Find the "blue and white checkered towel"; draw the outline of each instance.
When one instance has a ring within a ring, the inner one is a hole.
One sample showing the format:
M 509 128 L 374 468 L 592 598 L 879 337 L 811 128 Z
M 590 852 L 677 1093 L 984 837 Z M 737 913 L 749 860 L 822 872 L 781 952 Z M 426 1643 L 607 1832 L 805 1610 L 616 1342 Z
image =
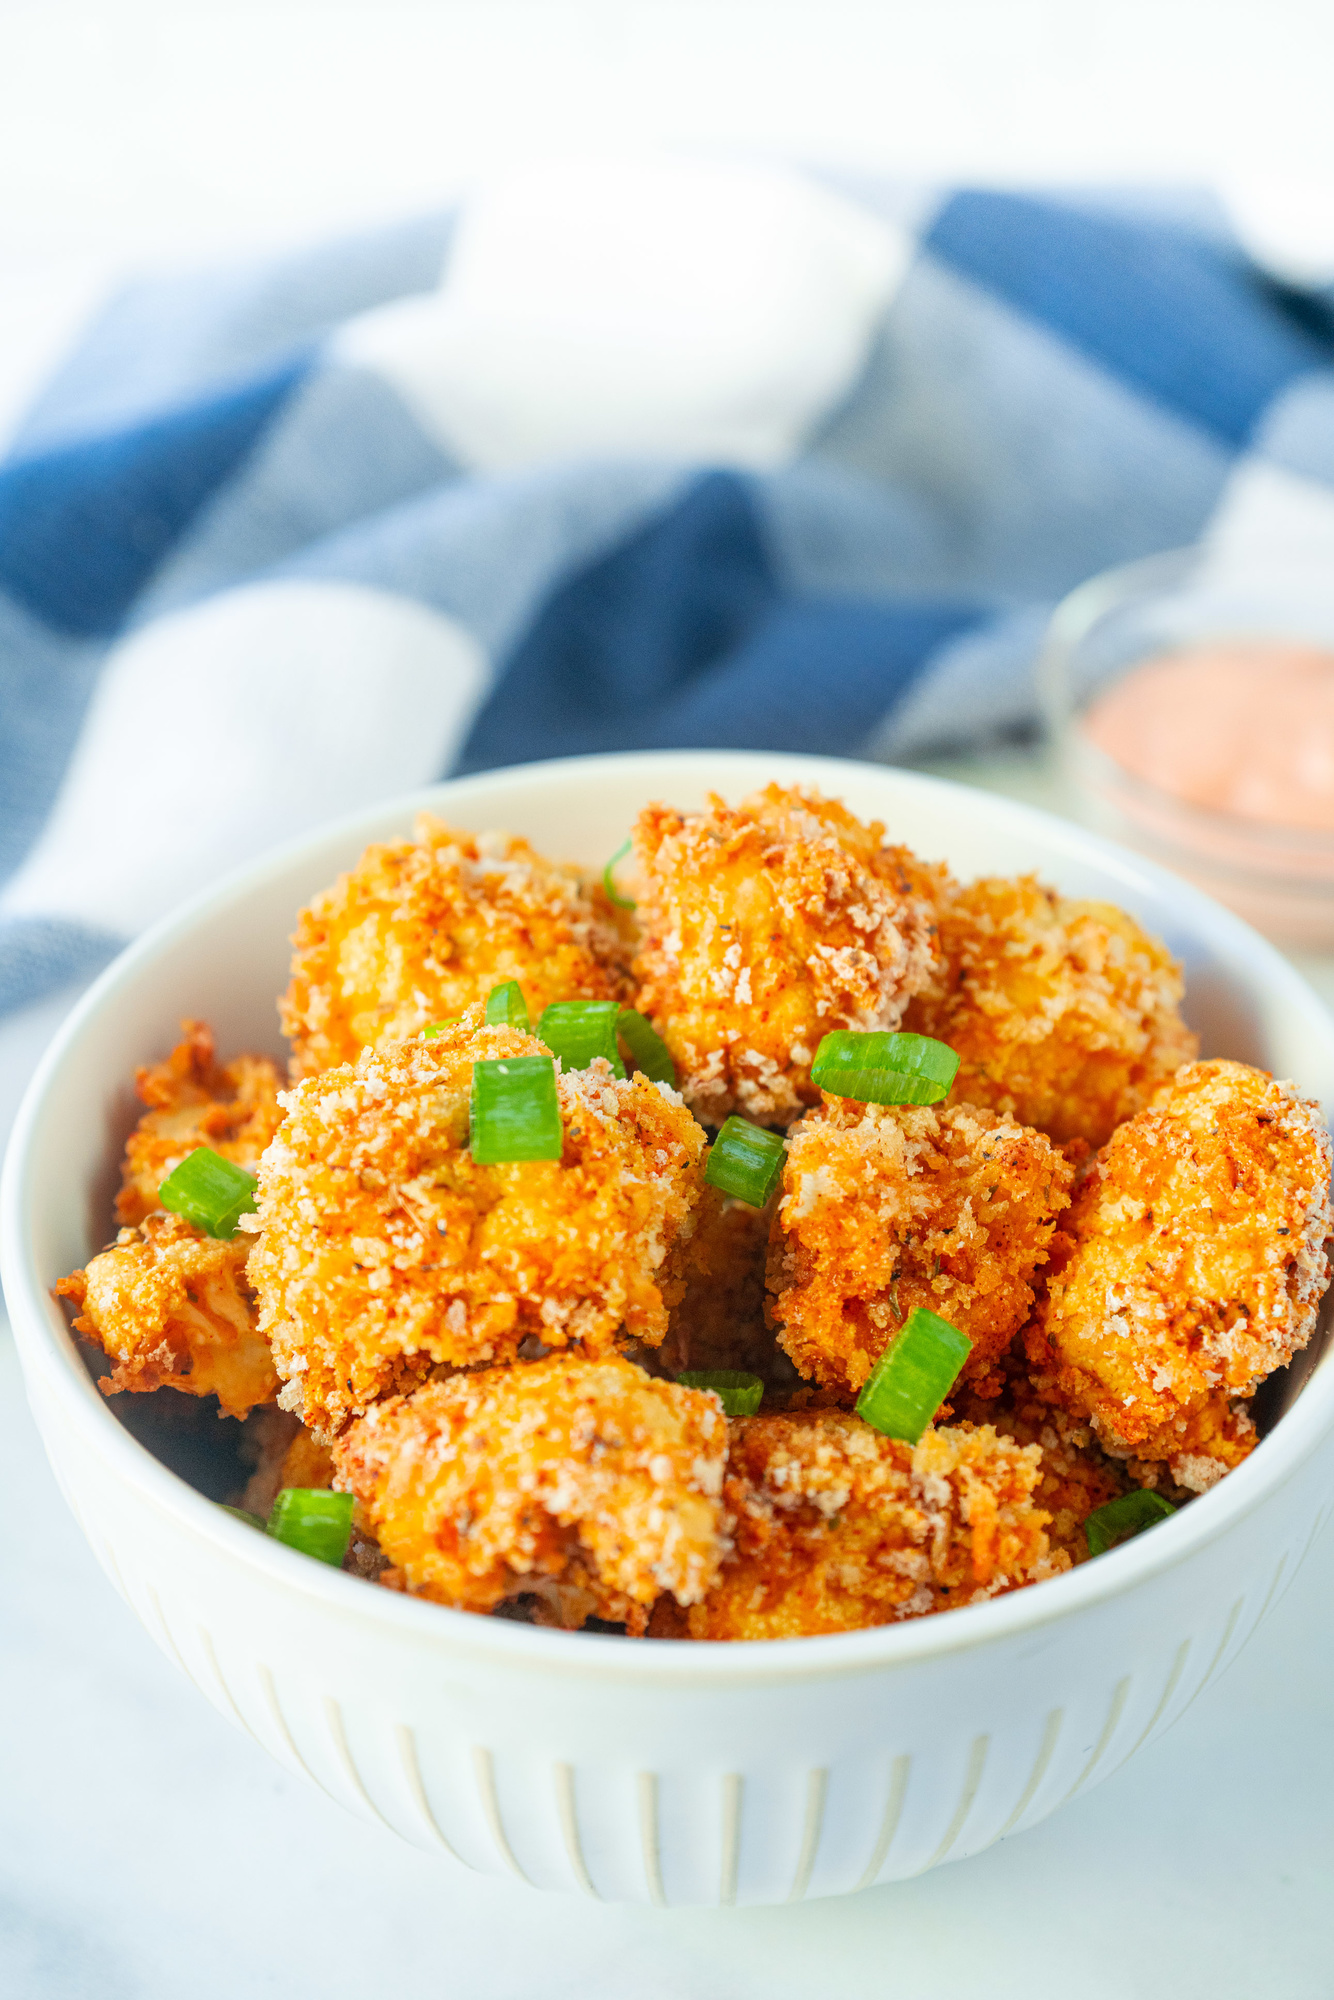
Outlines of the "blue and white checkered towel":
M 927 195 L 736 164 L 616 161 L 527 172 L 483 186 L 459 211 L 253 267 L 132 283 L 105 303 L 22 421 L 0 470 L 0 1010 L 78 977 L 185 894 L 279 839 L 443 774 L 593 749 L 671 745 L 785 747 L 892 758 L 992 734 L 1030 719 L 1033 645 L 1053 599 L 1099 568 L 1202 536 L 1334 532 L 1334 309 L 1264 277 L 1216 227 L 1149 208 L 965 190 Z

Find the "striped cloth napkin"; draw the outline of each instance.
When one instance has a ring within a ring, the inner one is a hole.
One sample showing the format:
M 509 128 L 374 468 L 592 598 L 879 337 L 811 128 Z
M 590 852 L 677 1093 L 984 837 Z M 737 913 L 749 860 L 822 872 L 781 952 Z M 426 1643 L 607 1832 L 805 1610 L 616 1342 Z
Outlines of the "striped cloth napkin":
M 1250 264 L 1206 206 L 861 184 L 770 166 L 674 159 L 535 168 L 484 184 L 456 210 L 267 261 L 128 281 L 91 310 L 15 428 L 0 466 L 0 1011 L 79 980 L 173 903 L 277 840 L 442 775 L 588 750 L 665 746 L 783 747 L 894 760 L 1020 728 L 1032 720 L 1034 647 L 1053 601 L 1092 571 L 1200 537 L 1334 536 L 1334 316 L 1324 295 L 1287 287 Z

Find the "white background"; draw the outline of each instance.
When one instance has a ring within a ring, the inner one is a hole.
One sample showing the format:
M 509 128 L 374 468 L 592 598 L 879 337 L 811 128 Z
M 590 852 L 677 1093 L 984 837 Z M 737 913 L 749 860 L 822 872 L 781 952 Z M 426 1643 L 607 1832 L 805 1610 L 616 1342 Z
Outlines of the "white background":
M 795 1911 L 681 1914 L 599 1910 L 465 1877 L 344 1819 L 229 1731 L 156 1654 L 96 1572 L 40 1461 L 5 1342 L 0 1368 L 0 1990 L 17 2000 L 228 2000 L 251 1993 L 324 2000 L 802 1995 L 1123 2000 L 1137 1994 L 1327 2000 L 1332 1992 L 1334 1536 L 1327 1535 L 1260 1639 L 1168 1740 L 1036 1833 L 913 1884 Z M 109 269 L 287 241 L 440 204 L 487 167 L 557 151 L 662 145 L 774 153 L 932 179 L 1182 181 L 1222 186 L 1254 239 L 1294 270 L 1334 268 L 1334 9 L 1329 0 L 1197 4 L 1166 0 L 436 0 L 436 4 L 240 4 L 0 3 L 0 345 L 35 383 Z M 53 1019 L 50 1007 L 0 1033 L 0 1113 Z

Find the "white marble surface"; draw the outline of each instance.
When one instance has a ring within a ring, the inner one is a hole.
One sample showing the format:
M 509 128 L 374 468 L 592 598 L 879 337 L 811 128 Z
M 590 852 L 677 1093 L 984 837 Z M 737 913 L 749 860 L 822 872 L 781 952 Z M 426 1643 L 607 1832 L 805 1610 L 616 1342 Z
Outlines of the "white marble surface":
M 529 2000 L 623 2000 L 783 2000 L 781 1996 L 937 2000 L 1121 2000 L 1146 1991 L 1180 2000 L 1327 2000 L 1333 1990 L 1334 1756 L 1334 1522 L 1257 1638 L 1167 1738 L 1050 1822 L 971 1861 L 855 1898 L 768 1911 L 674 1912 L 599 1907 L 468 1874 L 354 1820 L 292 1778 L 218 1716 L 157 1651 L 100 1573 L 57 1493 L 27 1413 L 8 1331 L 0 1337 L 0 1812 L 0 1993 L 12 2000 L 218 2000 L 271 1992 L 287 2000 Z M 70 996 L 0 1026 L 0 1131 L 34 1059 Z M 1057 802 L 1042 762 L 1010 756 L 939 767 L 1039 803 Z

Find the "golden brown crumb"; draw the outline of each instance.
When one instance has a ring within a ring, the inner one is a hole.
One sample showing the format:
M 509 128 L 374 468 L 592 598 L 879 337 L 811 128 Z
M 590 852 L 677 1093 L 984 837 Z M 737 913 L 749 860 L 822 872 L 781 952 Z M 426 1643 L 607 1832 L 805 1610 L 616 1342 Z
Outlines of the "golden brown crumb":
M 851 1413 L 824 1410 L 735 1420 L 730 1426 L 731 1442 L 724 1496 L 736 1553 L 725 1563 L 718 1585 L 687 1614 L 688 1635 L 693 1640 L 773 1639 L 852 1630 L 945 1610 L 1008 1591 L 1068 1567 L 1067 1558 L 1049 1556 L 1045 1513 L 1033 1504 L 1041 1452 L 998 1437 L 990 1427 L 928 1430 L 915 1447 L 884 1437 Z
M 277 1100 L 281 1081 L 276 1065 L 263 1056 L 243 1055 L 224 1065 L 216 1064 L 214 1037 L 205 1023 L 187 1019 L 181 1023 L 183 1038 L 165 1062 L 137 1070 L 135 1087 L 142 1102 L 149 1107 L 127 1142 L 116 1209 L 121 1224 L 135 1225 L 159 1208 L 158 1189 L 162 1181 L 194 1149 L 202 1145 L 252 1171 L 283 1116 Z
M 1045 1263 L 1056 1220 L 1068 1203 L 1073 1169 L 1049 1139 L 1002 1116 L 964 1104 L 888 1107 L 827 1098 L 823 1110 L 806 1118 L 789 1137 L 776 1225 L 771 1239 L 769 1281 L 780 1342 L 802 1373 L 833 1387 L 855 1392 L 913 1309 L 922 1305 L 956 1325 L 973 1342 L 964 1377 L 982 1387 L 1030 1312 L 1037 1268 Z
M 717 1124 L 736 1109 L 765 1124 L 787 1124 L 819 1096 L 808 1075 L 820 1039 L 829 1029 L 895 1029 L 909 997 L 927 981 L 936 962 L 935 903 L 939 876 L 901 847 L 888 846 L 880 822 L 864 825 L 841 805 L 813 793 L 771 785 L 732 809 L 713 795 L 706 811 L 686 815 L 657 804 L 641 813 L 635 833 L 643 946 L 634 971 L 643 984 L 637 1005 L 653 1019 L 676 1061 L 681 1091 L 700 1117 Z
M 467 1149 L 473 1060 L 548 1054 L 538 1041 L 508 1028 L 480 1026 L 480 1008 L 443 1035 L 365 1052 L 358 1064 L 312 1076 L 287 1093 L 288 1118 L 259 1168 L 258 1240 L 249 1267 L 285 1390 L 281 1400 L 325 1436 L 391 1390 L 408 1388 L 436 1366 L 471 1367 L 515 1358 L 526 1341 L 548 1349 L 576 1343 L 592 1355 L 619 1343 L 660 1344 L 681 1285 L 676 1264 L 702 1181 L 703 1134 L 674 1091 L 643 1079 L 616 1080 L 605 1061 L 557 1079 L 565 1146 L 561 1159 L 479 1167 Z
M 946 1042 L 962 1059 L 952 1098 L 1003 1111 L 1061 1141 L 1081 1137 L 1094 1147 L 1103 1144 L 1118 1124 L 1142 1108 L 1153 1091 L 1196 1054 L 1198 1042 L 1178 1016 L 1183 987 L 1179 966 L 1129 915 L 1109 904 L 1066 900 L 1030 876 L 949 886 L 939 903 L 943 970 L 911 1004 L 903 1026 Z
M 1134 1467 L 1103 1452 L 1090 1426 L 1042 1398 L 1024 1373 L 1021 1358 L 1011 1354 L 1004 1366 L 1005 1384 L 1000 1396 L 983 1398 L 966 1388 L 952 1395 L 955 1421 L 990 1424 L 998 1434 L 1024 1446 L 1036 1445 L 1041 1448 L 1040 1475 L 1032 1494 L 1034 1504 L 1049 1513 L 1048 1540 L 1052 1552 L 1064 1552 L 1075 1565 L 1090 1558 L 1084 1527 L 1089 1514 L 1132 1488 Z
M 283 1028 L 293 1043 L 292 1075 L 300 1077 L 355 1060 L 362 1048 L 407 1039 L 437 1020 L 455 1018 L 499 983 L 519 981 L 534 1025 L 547 1003 L 573 998 L 618 999 L 625 993 L 624 952 L 615 928 L 575 875 L 548 862 L 521 839 L 496 833 L 475 836 L 452 829 L 425 812 L 417 819 L 414 839 L 370 846 L 354 868 L 301 912 L 294 940 L 291 983 L 281 1005 Z
M 1069 1242 L 1027 1339 L 1031 1363 L 1041 1391 L 1090 1421 L 1108 1450 L 1166 1462 L 1179 1484 L 1198 1491 L 1243 1457 L 1255 1439 L 1248 1415 L 1235 1404 L 1308 1341 L 1328 1278 L 1330 1140 L 1316 1106 L 1261 1071 L 1234 1062 L 1206 1061 L 1184 1068 L 1145 1110 L 1117 1130 L 1078 1189 L 1064 1228 Z
M 257 1328 L 254 1300 L 244 1272 L 250 1240 L 242 1234 L 224 1242 L 204 1235 L 178 1215 L 161 1212 L 147 1216 L 138 1228 L 122 1228 L 114 1244 L 57 1285 L 56 1291 L 80 1309 L 73 1327 L 96 1342 L 115 1366 L 100 1385 L 106 1394 L 170 1387 L 196 1396 L 217 1395 L 222 1412 L 239 1417 L 274 1398 L 279 1384 L 268 1345 Z
M 383 1549 L 414 1593 L 480 1613 L 521 1592 L 539 1592 L 559 1622 L 576 1627 L 591 1615 L 623 1622 L 642 1632 L 651 1602 L 664 1590 L 684 1604 L 694 1603 L 715 1581 L 722 1549 L 720 1493 L 727 1445 L 726 1424 L 714 1396 L 649 1378 L 617 1355 L 594 1361 L 566 1355 L 529 1365 L 456 1376 L 374 1406 L 333 1448 L 339 1482 L 355 1492 Z

